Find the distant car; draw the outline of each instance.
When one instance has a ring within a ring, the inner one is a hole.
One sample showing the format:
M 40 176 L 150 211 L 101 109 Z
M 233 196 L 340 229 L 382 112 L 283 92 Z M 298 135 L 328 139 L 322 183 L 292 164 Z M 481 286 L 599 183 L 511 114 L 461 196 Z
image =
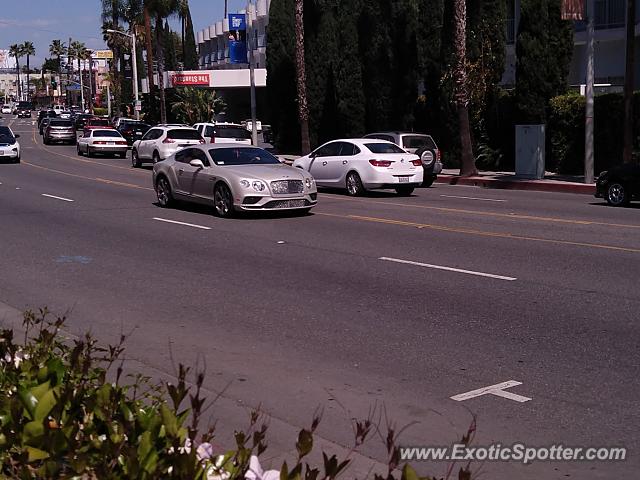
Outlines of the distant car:
M 17 114 L 18 118 L 31 118 L 32 114 L 33 107 L 31 103 L 31 102 L 24 101 L 20 101 L 18 104 L 17 109 Z
M 66 110 L 64 111 L 59 112 L 59 117 L 65 119 L 71 119 L 73 114 L 71 113 L 73 112 L 67 111 Z
M 609 205 L 616 206 L 622 206 L 627 205 L 630 201 L 635 200 L 640 198 L 640 165 L 636 164 L 621 164 L 601 173 L 596 182 L 596 189 L 595 198 L 605 198 Z
M 89 119 L 93 118 L 93 115 L 89 114 L 81 113 L 76 114 L 75 125 L 76 130 L 83 130 L 85 126 L 85 124 Z
M 61 105 L 56 104 L 51 108 L 59 115 L 64 111 L 64 107 Z
M 109 120 L 105 118 L 91 117 L 86 120 L 84 126 L 84 130 L 98 128 L 102 129 L 109 128 L 114 128 Z
M 242 124 L 247 131 L 252 132 L 253 127 L 253 123 L 251 119 L 247 119 L 242 122 Z M 262 133 L 262 123 L 260 120 L 256 120 L 256 127 L 258 134 Z
M 159 125 L 150 129 L 141 139 L 134 142 L 132 148 L 132 163 L 133 167 L 140 167 L 143 162 L 148 162 L 157 163 L 169 157 L 179 150 L 183 148 L 205 143 L 205 141 L 197 130 L 187 126 Z
M 422 184 L 423 178 L 422 162 L 418 156 L 407 152 L 392 142 L 375 139 L 344 139 L 326 143 L 311 153 L 294 161 L 293 166 L 310 172 L 319 186 L 345 189 L 350 196 L 359 196 L 372 189 L 394 189 L 398 195 L 407 196 L 413 192 L 414 188 Z
M 12 109 L 11 105 L 6 104 L 2 106 L 1 111 L 2 114 L 12 114 Z
M 56 112 L 51 109 L 47 109 L 49 110 L 40 110 L 38 113 L 37 121 L 38 127 L 40 130 L 40 125 L 42 121 L 43 118 L 47 117 L 51 118 L 55 118 L 58 116 Z
M 120 122 L 116 128 L 127 141 L 128 145 L 132 146 L 135 141 L 141 139 L 151 127 L 151 126 L 141 121 L 127 119 Z
M 202 136 L 206 143 L 230 143 L 251 145 L 251 132 L 247 131 L 242 125 L 230 123 L 198 123 L 193 126 Z
M 184 148 L 165 160 L 154 165 L 153 172 L 153 185 L 156 191 L 159 204 L 164 207 L 170 207 L 175 199 L 213 205 L 217 216 L 230 217 L 237 211 L 261 211 L 290 210 L 306 213 L 317 204 L 317 190 L 314 180 L 309 173 L 283 164 L 275 157 L 264 149 L 251 146 L 227 144 L 211 144 Z
M 432 185 L 443 168 L 440 151 L 432 137 L 426 134 L 399 132 L 381 132 L 365 135 L 365 138 L 372 138 L 390 141 L 399 146 L 409 153 L 418 155 L 421 159 L 424 170 L 423 186 L 428 187 Z
M 14 134 L 10 127 L 6 126 L 0 126 L 0 159 L 9 158 L 15 163 L 20 163 L 20 145 L 17 139 L 21 136 L 18 134 Z
M 74 124 L 71 120 L 59 118 L 50 118 L 48 124 L 43 132 L 43 143 L 47 145 L 58 142 L 67 143 L 74 145 L 76 144 L 76 132 Z
M 88 130 L 87 134 L 80 137 L 77 142 L 77 153 L 80 157 L 85 153 L 89 158 L 96 154 L 113 155 L 123 158 L 126 156 L 128 149 L 126 141 L 118 131 L 114 129 L 101 129 L 97 128 Z
M 46 117 L 42 119 L 39 125 L 39 133 L 40 135 L 44 135 L 44 131 L 48 125 L 49 123 L 54 117 Z

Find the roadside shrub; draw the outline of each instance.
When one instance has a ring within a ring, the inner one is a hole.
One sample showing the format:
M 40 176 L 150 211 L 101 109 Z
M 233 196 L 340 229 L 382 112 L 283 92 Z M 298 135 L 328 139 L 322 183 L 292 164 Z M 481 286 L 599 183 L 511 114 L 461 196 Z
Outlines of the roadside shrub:
M 585 98 L 577 94 L 569 94 L 555 97 L 550 100 L 548 117 L 546 141 L 547 145 L 545 170 L 563 173 L 578 173 L 583 170 L 584 160 L 584 133 L 585 111 Z
M 98 116 L 104 116 L 108 114 L 108 109 L 106 108 L 96 107 L 93 109 L 93 113 Z
M 24 338 L 17 342 L 12 329 L 0 330 L 0 478 L 41 479 L 141 479 L 229 480 L 252 479 L 309 480 L 334 479 L 345 472 L 351 461 L 350 456 L 373 435 L 379 435 L 384 442 L 388 456 L 385 476 L 375 474 L 373 480 L 428 480 L 432 477 L 419 477 L 409 465 L 401 465 L 396 431 L 388 422 L 384 428 L 374 421 L 375 411 L 366 420 L 353 420 L 354 444 L 345 459 L 323 453 L 323 466 L 316 467 L 307 463 L 321 415 L 316 413 L 309 427 L 300 431 L 295 444 L 296 454 L 291 465 L 284 463 L 279 471 L 262 472 L 258 458 L 266 449 L 266 427 L 259 412 L 252 413 L 249 428 L 235 432 L 235 445 L 226 451 L 214 452 L 211 443 L 215 433 L 213 427 L 201 432 L 199 425 L 204 414 L 211 405 L 202 395 L 204 373 L 194 371 L 194 382 L 189 382 L 190 369 L 179 364 L 176 383 L 155 384 L 145 377 L 124 375 L 122 356 L 124 335 L 117 344 L 102 348 L 90 334 L 71 342 L 61 334 L 66 318 L 50 319 L 46 309 L 37 313 L 26 312 L 24 316 Z M 468 465 L 459 469 L 458 480 L 471 479 Z M 468 444 L 473 436 L 471 428 L 461 443 Z

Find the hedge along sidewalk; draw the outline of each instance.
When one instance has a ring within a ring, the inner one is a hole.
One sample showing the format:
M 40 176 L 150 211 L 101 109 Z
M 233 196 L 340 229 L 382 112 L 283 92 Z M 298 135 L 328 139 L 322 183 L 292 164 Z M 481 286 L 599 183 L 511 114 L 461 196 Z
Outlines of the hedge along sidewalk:
M 480 172 L 478 176 L 462 177 L 458 175 L 459 169 L 443 169 L 442 173 L 438 175 L 436 182 L 445 184 L 471 186 L 493 189 L 521 190 L 568 193 L 586 194 L 591 195 L 595 195 L 595 183 L 586 184 L 582 181 L 584 177 L 563 175 L 546 172 L 544 180 L 536 180 L 528 179 L 516 176 L 514 172 Z

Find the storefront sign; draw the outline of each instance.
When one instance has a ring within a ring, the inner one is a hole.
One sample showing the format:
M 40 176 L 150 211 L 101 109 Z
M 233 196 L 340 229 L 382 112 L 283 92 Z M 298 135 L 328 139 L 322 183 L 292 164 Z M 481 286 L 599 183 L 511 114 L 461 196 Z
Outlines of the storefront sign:
M 209 74 L 173 74 L 171 77 L 171 82 L 173 86 L 209 86 L 210 82 Z

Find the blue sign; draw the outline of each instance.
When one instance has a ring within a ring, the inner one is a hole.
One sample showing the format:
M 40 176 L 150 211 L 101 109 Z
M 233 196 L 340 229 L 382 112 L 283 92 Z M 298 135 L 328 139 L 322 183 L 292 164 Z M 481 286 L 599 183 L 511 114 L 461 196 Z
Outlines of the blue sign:
M 71 85 L 67 85 L 66 90 L 71 91 L 79 91 L 81 90 L 81 86 L 78 84 L 69 84 Z
M 246 14 L 228 14 L 229 28 L 230 31 L 246 31 Z

